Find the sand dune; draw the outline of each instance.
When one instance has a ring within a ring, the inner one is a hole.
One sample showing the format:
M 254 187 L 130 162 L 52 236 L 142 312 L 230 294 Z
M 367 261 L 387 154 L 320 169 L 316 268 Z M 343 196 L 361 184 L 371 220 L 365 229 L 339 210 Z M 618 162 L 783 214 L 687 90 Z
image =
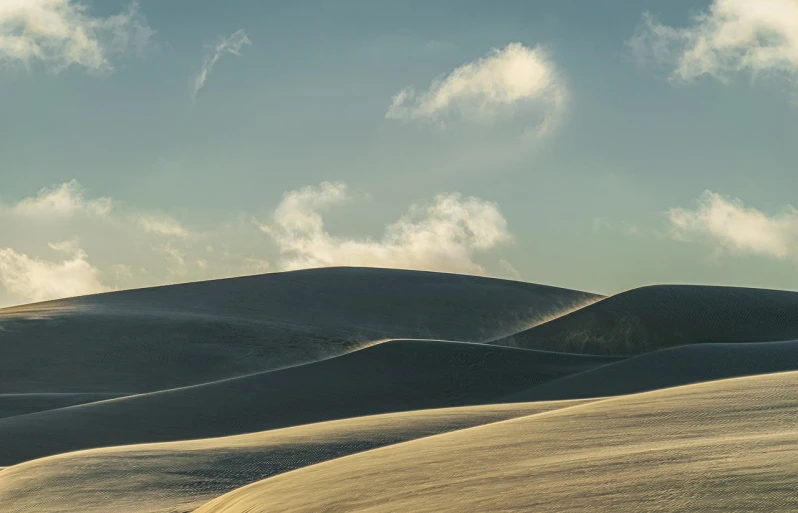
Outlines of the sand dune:
M 48 394 L 40 393 L 35 393 L 31 394 L 0 394 L 0 418 L 9 417 L 53 409 L 99 401 L 122 396 L 123 394 L 97 393 L 90 394 L 70 393 L 52 393 Z
M 798 372 L 764 374 L 798 369 L 798 293 L 721 287 L 649 286 L 607 298 L 563 289 L 475 277 L 382 269 L 332 268 L 111 293 L 0 310 L 0 467 L 0 512 L 114 511 L 135 513 L 298 511 L 730 511 L 792 511 L 798 509 L 796 453 Z
M 407 412 L 343 420 L 237 436 L 184 442 L 139 445 L 82 451 L 26 462 L 0 473 L 0 501 L 3 513 L 50 512 L 173 513 L 177 511 L 189 511 L 218 496 L 250 483 L 312 464 L 404 441 L 574 405 L 581 402 L 566 401 L 509 405 L 481 406 Z
M 480 342 L 519 330 L 534 319 L 595 296 L 575 291 L 525 283 L 461 275 L 382 269 L 350 268 L 326 268 L 109 293 L 0 310 L 0 341 L 4 350 L 0 359 L 0 393 L 52 392 L 146 392 L 216 380 L 316 360 L 360 347 L 365 341 L 392 338 L 429 338 Z
M 784 512 L 798 510 L 798 464 L 798 427 L 796 423 L 798 372 L 731 379 L 611 399 L 426 438 L 361 453 L 282 474 L 239 489 L 206 503 L 196 513 L 235 513 L 323 511 L 363 511 L 378 512 L 435 511 L 571 512 L 584 511 L 751 511 Z
M 532 401 L 579 398 L 592 398 L 628 394 L 734 377 L 798 370 L 798 341 L 780 342 L 734 343 L 730 344 L 700 344 L 670 348 L 645 354 L 561 378 L 535 386 L 528 390 L 505 397 L 499 401 Z
M 610 362 L 614 358 L 550 353 L 471 343 L 403 340 L 383 343 L 342 356 L 306 365 L 201 385 L 123 398 L 8 418 L 0 420 L 0 465 L 14 464 L 31 459 L 85 448 L 221 436 L 373 414 L 450 406 L 484 404 L 542 382 Z
M 571 313 L 517 334 L 494 341 L 495 344 L 545 350 L 600 354 L 639 354 L 663 348 L 696 343 L 729 342 L 753 342 L 798 339 L 798 292 L 727 287 L 659 285 L 640 288 L 612 296 Z

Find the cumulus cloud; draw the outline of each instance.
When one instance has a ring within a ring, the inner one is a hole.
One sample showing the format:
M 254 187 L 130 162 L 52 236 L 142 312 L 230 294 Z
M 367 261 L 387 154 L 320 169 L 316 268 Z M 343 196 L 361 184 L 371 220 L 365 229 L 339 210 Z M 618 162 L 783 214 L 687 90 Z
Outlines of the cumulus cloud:
M 212 51 L 206 55 L 199 73 L 194 78 L 192 93 L 192 98 L 196 98 L 197 94 L 202 88 L 217 62 L 223 54 L 228 53 L 236 55 L 240 55 L 241 48 L 246 45 L 252 45 L 245 31 L 242 29 L 237 31 L 227 38 L 218 43 Z
M 728 81 L 733 74 L 745 72 L 755 76 L 779 76 L 795 82 L 798 77 L 798 0 L 714 0 L 708 10 L 694 16 L 690 25 L 683 28 L 675 28 L 657 23 L 652 14 L 646 13 L 636 34 L 629 42 L 633 50 L 641 60 L 651 61 L 671 67 L 670 80 L 687 83 L 704 74 L 723 81 Z
M 9 209 L 14 213 L 25 216 L 50 217 L 71 217 L 77 214 L 83 214 L 104 217 L 111 212 L 113 205 L 112 199 L 105 197 L 86 199 L 85 190 L 75 179 L 57 186 L 41 189 L 35 197 L 25 198 Z
M 136 222 L 141 228 L 147 232 L 159 235 L 181 238 L 186 238 L 191 236 L 191 232 L 178 221 L 166 215 L 160 214 L 143 214 L 136 217 Z
M 76 240 L 49 244 L 51 248 L 65 255 L 65 259 L 58 261 L 50 261 L 34 258 L 9 248 L 0 249 L 0 283 L 7 292 L 24 301 L 36 302 L 108 291 L 110 288 L 103 284 L 99 278 L 99 271 L 88 262 L 88 256 L 78 245 Z
M 798 210 L 789 205 L 777 214 L 769 215 L 755 208 L 747 207 L 741 200 L 721 195 L 711 191 L 705 191 L 701 196 L 696 209 L 673 208 L 668 213 L 674 236 L 683 240 L 688 240 L 694 236 L 713 242 L 723 249 L 734 252 L 767 255 L 782 259 L 793 258 L 798 259 Z
M 462 65 L 447 75 L 434 80 L 426 90 L 418 92 L 412 87 L 407 87 L 396 94 L 386 115 L 387 119 L 414 120 L 425 120 L 443 124 L 451 120 L 492 124 L 500 120 L 519 119 L 536 126 L 536 132 L 546 132 L 551 130 L 566 104 L 567 92 L 557 68 L 543 47 L 530 48 L 518 43 L 512 43 L 501 49 L 494 49 L 490 54 L 473 62 Z
M 97 17 L 90 15 L 88 5 L 76 0 L 3 0 L 0 4 L 0 61 L 21 64 L 29 68 L 31 61 L 42 62 L 56 72 L 74 65 L 96 72 L 107 72 L 113 69 L 113 60 L 126 54 L 143 52 L 154 32 L 149 28 L 144 18 L 140 13 L 136 2 L 131 3 L 125 11 L 109 17 Z
M 281 264 L 284 269 L 293 269 L 342 265 L 391 267 L 476 274 L 485 274 L 485 269 L 473 259 L 475 253 L 488 250 L 512 240 L 506 221 L 495 204 L 475 197 L 464 197 L 456 193 L 437 195 L 429 204 L 412 206 L 399 220 L 387 227 L 380 240 L 344 238 L 331 235 L 325 229 L 321 210 L 350 200 L 351 196 L 345 184 L 324 182 L 317 187 L 307 187 L 287 193 L 275 211 L 272 223 L 259 226 L 274 239 L 282 256 Z

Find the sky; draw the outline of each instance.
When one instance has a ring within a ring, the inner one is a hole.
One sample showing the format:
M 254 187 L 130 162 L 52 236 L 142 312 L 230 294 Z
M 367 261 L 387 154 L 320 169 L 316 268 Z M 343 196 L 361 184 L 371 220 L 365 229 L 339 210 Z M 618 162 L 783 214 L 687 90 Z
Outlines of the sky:
M 798 0 L 482 1 L 467 0 L 222 2 L 201 0 L 0 0 L 0 306 L 121 289 L 322 266 L 355 265 L 419 269 L 501 277 L 607 294 L 656 283 L 714 284 L 798 290 L 798 144 Z

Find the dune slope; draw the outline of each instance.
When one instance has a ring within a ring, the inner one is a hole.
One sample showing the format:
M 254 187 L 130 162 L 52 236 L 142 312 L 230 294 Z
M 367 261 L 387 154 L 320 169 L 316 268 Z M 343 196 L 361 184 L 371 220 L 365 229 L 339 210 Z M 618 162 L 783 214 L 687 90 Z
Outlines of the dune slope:
M 798 481 L 798 428 L 796 424 L 798 371 L 712 382 L 592 402 L 587 404 L 412 441 L 341 458 L 266 479 L 215 499 L 195 511 L 203 513 L 354 511 L 386 512 L 423 511 L 579 512 L 584 511 L 753 511 L 784 512 L 798 510 L 798 493 L 793 485 Z
M 88 513 L 112 511 L 116 513 L 171 513 L 189 511 L 218 496 L 250 483 L 309 465 L 359 452 L 423 437 L 574 405 L 580 401 L 566 401 L 438 409 L 371 416 L 229 437 L 182 442 L 137 445 L 80 451 L 24 463 L 0 472 L 0 501 L 4 513 L 40 512 L 55 513 Z
M 629 394 L 728 378 L 798 370 L 798 341 L 720 344 L 700 344 L 670 348 L 641 355 L 580 373 L 570 375 L 535 386 L 528 390 L 505 397 L 501 401 L 531 401 L 598 397 Z
M 598 298 L 594 295 L 552 287 L 462 275 L 369 268 L 325 268 L 116 292 L 0 310 L 0 393 L 88 393 L 97 392 L 120 393 L 145 392 L 200 383 L 313 361 L 361 347 L 364 342 L 392 338 L 427 338 L 481 342 L 524 328 L 530 321 L 576 303 Z
M 212 437 L 251 432 L 356 416 L 438 407 L 483 404 L 542 382 L 617 360 L 613 358 L 550 353 L 479 344 L 432 341 L 401 340 L 383 343 L 335 358 L 296 367 L 201 385 L 0 419 L 0 465 L 10 465 L 35 458 L 81 449 L 138 443 Z
M 125 394 L 92 393 L 94 394 L 68 393 L 38 394 L 34 393 L 32 394 L 0 394 L 0 418 L 8 417 L 87 403 L 118 397 Z
M 535 327 L 494 341 L 498 345 L 546 350 L 598 354 L 639 354 L 668 347 L 699 343 L 728 342 L 753 342 L 798 339 L 798 292 L 727 287 L 675 285 L 658 285 L 645 287 L 615 295 Z

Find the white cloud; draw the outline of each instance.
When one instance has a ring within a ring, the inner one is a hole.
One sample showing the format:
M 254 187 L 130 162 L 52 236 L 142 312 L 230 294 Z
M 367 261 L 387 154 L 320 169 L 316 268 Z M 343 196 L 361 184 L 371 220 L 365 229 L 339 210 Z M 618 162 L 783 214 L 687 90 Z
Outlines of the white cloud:
M 380 240 L 333 237 L 325 230 L 320 210 L 350 200 L 350 195 L 345 184 L 326 182 L 317 187 L 308 187 L 287 193 L 275 211 L 272 223 L 260 227 L 274 239 L 282 256 L 281 264 L 284 269 L 293 269 L 342 265 L 391 267 L 477 274 L 485 274 L 484 268 L 472 259 L 475 253 L 488 250 L 512 240 L 506 221 L 495 204 L 473 197 L 463 197 L 457 193 L 437 195 L 428 205 L 414 205 L 396 222 L 388 226 Z
M 113 203 L 110 198 L 103 197 L 92 199 L 86 199 L 85 190 L 75 179 L 57 186 L 41 189 L 36 197 L 26 198 L 10 208 L 11 212 L 19 215 L 43 217 L 69 217 L 79 214 L 84 214 L 105 217 L 112 211 Z
M 183 238 L 191 237 L 191 232 L 178 221 L 168 216 L 161 214 L 144 214 L 136 217 L 136 222 L 141 228 L 147 232 L 159 235 Z
M 647 12 L 637 33 L 629 42 L 633 50 L 641 60 L 651 60 L 673 68 L 670 75 L 671 81 L 688 82 L 703 75 L 708 75 L 725 82 L 735 73 L 746 72 L 754 76 L 778 76 L 791 80 L 798 78 L 798 0 L 715 0 L 708 10 L 693 17 L 692 24 L 684 28 L 675 28 L 657 23 Z
M 56 262 L 33 258 L 9 248 L 0 249 L 0 284 L 11 294 L 24 301 L 35 302 L 107 291 L 111 289 L 99 280 L 99 271 L 88 262 L 86 253 L 77 246 L 77 240 L 50 244 L 51 248 L 66 255 L 66 259 Z
M 443 124 L 450 119 L 481 122 L 490 124 L 500 120 L 521 119 L 536 126 L 536 132 L 546 132 L 552 129 L 566 105 L 567 93 L 566 88 L 554 63 L 542 47 L 529 48 L 519 43 L 512 43 L 502 49 L 495 49 L 487 56 L 457 68 L 447 75 L 434 80 L 426 91 L 420 92 L 409 86 L 395 95 L 385 118 L 390 119 L 426 120 Z
M 778 214 L 768 215 L 757 209 L 745 206 L 741 200 L 718 194 L 711 191 L 706 191 L 700 196 L 698 208 L 694 210 L 679 208 L 669 210 L 669 218 L 675 238 L 688 240 L 693 236 L 712 242 L 724 249 L 735 252 L 768 255 L 781 259 L 792 258 L 798 259 L 798 210 L 788 205 Z
M 22 64 L 29 68 L 31 61 L 39 61 L 58 72 L 74 64 L 96 72 L 107 72 L 113 69 L 112 60 L 129 53 L 139 53 L 143 51 L 153 34 L 139 10 L 136 2 L 131 3 L 126 11 L 106 18 L 95 17 L 89 14 L 89 6 L 77 0 L 3 0 L 0 4 L 0 61 Z
M 221 56 L 225 53 L 230 53 L 236 55 L 240 55 L 241 48 L 245 45 L 252 45 L 245 31 L 241 29 L 219 43 L 205 58 L 200 71 L 194 78 L 192 93 L 192 98 L 196 98 L 196 96 L 205 83 L 215 65 Z

